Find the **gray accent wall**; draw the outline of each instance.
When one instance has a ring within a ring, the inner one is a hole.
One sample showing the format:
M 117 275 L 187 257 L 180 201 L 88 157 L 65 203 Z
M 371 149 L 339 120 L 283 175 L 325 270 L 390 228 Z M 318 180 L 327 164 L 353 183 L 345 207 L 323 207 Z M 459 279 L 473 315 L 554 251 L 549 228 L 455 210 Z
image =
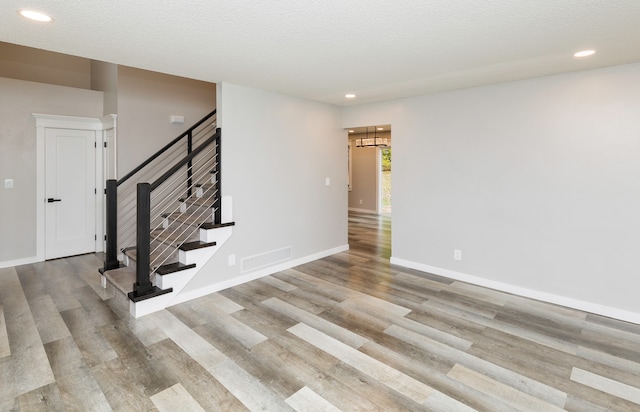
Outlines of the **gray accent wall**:
M 104 95 L 104 115 L 118 114 L 117 101 L 118 77 L 118 65 L 100 61 L 90 60 L 91 76 L 91 90 L 103 91 Z
M 118 137 L 118 176 L 123 176 L 170 141 L 186 130 L 216 107 L 216 93 L 215 84 L 118 65 L 117 84 Z M 184 124 L 170 124 L 170 115 L 184 116 Z
M 373 213 L 377 213 L 377 165 L 378 149 L 373 147 L 365 147 L 357 148 L 354 143 L 352 151 L 352 189 L 348 194 L 348 205 L 350 209 L 356 209 Z
M 101 92 L 5 78 L 0 78 L 0 263 L 36 257 L 36 131 L 33 113 L 91 117 L 98 118 L 102 116 L 103 97 Z M 14 179 L 14 189 L 4 189 L 4 179 Z
M 91 89 L 91 76 L 90 61 L 84 58 L 22 46 L 10 43 L 0 42 L 0 77 L 44 83 L 77 88 Z
M 640 64 L 632 64 L 385 102 L 344 108 L 342 125 L 391 123 L 393 131 L 393 212 L 392 235 L 394 259 L 433 269 L 443 274 L 468 275 L 483 280 L 485 284 L 509 285 L 512 289 L 565 298 L 567 302 L 575 301 L 640 315 L 638 250 L 640 243 Z M 462 261 L 454 260 L 454 249 L 462 250 Z

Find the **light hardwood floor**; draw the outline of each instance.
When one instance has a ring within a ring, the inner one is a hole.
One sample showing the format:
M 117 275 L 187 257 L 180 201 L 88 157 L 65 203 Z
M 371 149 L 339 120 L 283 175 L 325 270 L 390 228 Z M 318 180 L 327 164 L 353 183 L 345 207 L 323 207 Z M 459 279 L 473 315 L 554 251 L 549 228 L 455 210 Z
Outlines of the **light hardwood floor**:
M 512 411 L 517 410 L 640 411 L 640 326 L 489 290 L 389 264 L 390 246 L 390 218 L 351 214 L 349 232 L 351 250 L 133 320 L 99 284 L 97 255 L 87 255 L 0 270 L 0 411 L 75 410 L 81 411 L 136 410 L 184 411 L 291 410 Z

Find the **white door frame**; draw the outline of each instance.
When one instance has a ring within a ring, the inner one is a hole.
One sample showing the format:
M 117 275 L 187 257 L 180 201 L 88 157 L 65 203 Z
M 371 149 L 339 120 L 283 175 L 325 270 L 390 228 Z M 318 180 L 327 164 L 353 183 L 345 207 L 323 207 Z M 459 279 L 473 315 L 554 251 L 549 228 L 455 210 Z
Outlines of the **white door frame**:
M 104 150 L 104 131 L 109 125 L 108 116 L 103 119 L 32 113 L 36 121 L 36 257 L 37 261 L 45 261 L 45 159 L 45 132 L 47 128 L 53 128 L 87 130 L 96 131 L 96 142 L 97 148 L 103 148 L 103 150 L 96 150 L 95 166 L 96 170 L 95 176 L 96 180 L 95 187 L 99 193 L 104 193 L 104 173 L 105 161 L 112 161 L 112 159 L 104 160 L 105 154 L 110 152 Z M 104 196 L 100 196 L 101 201 L 96 201 L 96 251 L 103 251 L 104 225 Z M 112 123 L 111 127 L 115 128 L 115 116 Z

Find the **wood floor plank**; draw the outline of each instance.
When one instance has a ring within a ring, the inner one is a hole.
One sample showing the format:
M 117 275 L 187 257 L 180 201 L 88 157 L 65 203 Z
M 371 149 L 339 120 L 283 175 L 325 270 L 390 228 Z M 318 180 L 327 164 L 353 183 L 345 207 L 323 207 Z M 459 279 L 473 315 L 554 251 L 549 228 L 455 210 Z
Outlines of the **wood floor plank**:
M 82 356 L 72 337 L 69 336 L 46 344 L 45 349 L 55 377 L 57 386 L 61 395 L 66 410 L 110 411 L 107 400 Z
M 37 328 L 41 338 L 42 343 L 47 343 L 70 336 L 71 334 L 59 313 L 53 301 L 49 295 L 44 295 L 30 301 L 30 307 Z
M 134 333 L 126 327 L 125 322 L 118 322 L 102 326 L 98 328 L 117 354 L 124 367 L 128 369 L 132 380 L 139 389 L 139 391 L 147 396 L 154 394 L 176 383 L 171 377 L 164 374 L 162 369 L 154 362 L 150 362 L 151 355 L 145 346 L 136 338 Z
M 214 377 L 218 380 L 242 403 L 251 410 L 268 410 L 287 411 L 292 409 L 267 386 L 258 380 L 241 368 L 234 362 L 227 359 L 219 364 L 214 372 Z
M 435 411 L 450 412 L 472 412 L 476 410 L 457 400 L 445 395 L 440 392 L 436 392 L 431 394 L 427 400 L 423 405 L 427 406 L 431 410 Z
M 333 323 L 327 321 L 311 313 L 309 313 L 277 298 L 271 298 L 261 302 L 266 306 L 287 316 L 299 322 L 304 323 L 319 330 L 352 347 L 357 348 L 367 341 L 367 339 L 341 327 Z
M 36 346 L 25 349 L 11 355 L 12 364 L 10 364 L 12 379 L 4 382 L 8 385 L 15 384 L 15 393 L 19 395 L 49 384 L 56 381 L 48 361 L 44 348 L 41 344 Z
M 2 392 L 9 396 L 16 396 L 26 393 L 43 386 L 53 383 L 55 379 L 49 363 L 26 297 L 23 290 L 16 270 L 12 268 L 0 269 L 0 299 L 2 303 L 7 337 L 11 351 L 10 356 L 0 358 L 0 376 L 5 377 Z
M 262 382 L 269 382 L 269 387 L 278 397 L 285 399 L 292 393 L 298 390 L 303 383 L 299 379 L 295 373 L 291 373 L 287 370 L 283 371 L 279 356 L 280 352 L 283 349 L 272 341 L 266 341 L 250 348 L 245 347 L 237 344 L 237 340 L 230 336 L 217 333 L 205 325 L 197 328 L 196 331 L 204 338 L 223 353 L 232 361 L 256 379 Z
M 151 394 L 145 393 L 144 387 L 137 382 L 134 375 L 119 358 L 117 358 L 92 367 L 91 371 L 97 382 L 107 401 L 106 405 L 102 405 L 102 407 L 107 407 L 115 411 L 123 411 L 154 410 L 155 407 L 148 397 Z
M 295 289 L 298 288 L 294 285 L 287 282 L 274 277 L 269 276 L 264 278 L 259 279 L 260 282 L 265 283 L 280 290 L 284 292 L 290 292 Z
M 37 388 L 27 393 L 20 395 L 17 399 L 19 406 L 19 410 L 24 411 L 67 411 L 57 386 L 55 383 L 51 383 L 51 384 Z M 0 403 L 0 410 L 6 411 L 7 409 L 2 408 Z
M 360 350 L 364 353 L 432 387 L 435 391 L 427 400 L 424 405 L 434 411 L 449 410 L 466 410 L 470 408 L 474 410 L 479 410 L 512 412 L 512 407 L 452 379 L 445 375 L 454 367 L 451 363 L 435 355 L 425 352 L 416 353 L 409 347 L 397 346 L 397 350 L 392 350 L 395 346 L 386 341 L 381 341 L 381 343 L 371 342 L 366 343 Z
M 2 302 L 6 332 L 10 347 L 14 353 L 25 349 L 43 345 L 36 327 L 26 296 L 23 291 L 16 271 L 12 268 L 7 269 L 0 269 L 0 280 L 2 281 L 0 289 L 0 302 Z
M 302 412 L 337 412 L 340 410 L 307 387 L 305 386 L 285 400 L 288 405 L 292 407 L 295 411 Z
M 185 389 L 179 382 L 173 386 L 152 396 L 151 395 L 151 400 L 156 407 L 160 412 L 173 412 L 181 410 L 197 412 L 206 411 L 200 405 Z
M 578 382 L 591 387 L 637 404 L 640 409 L 640 388 L 630 386 L 596 374 L 578 368 L 574 368 L 571 374 L 571 380 Z
M 231 393 L 250 409 L 276 410 L 277 408 L 290 409 L 283 400 L 276 397 L 260 382 L 256 381 L 221 352 L 192 330 L 168 312 L 164 311 L 167 328 L 166 333 L 173 340 L 193 358 L 201 364 L 206 370 L 226 387 Z
M 566 394 L 549 386 L 514 372 L 471 355 L 465 352 L 457 350 L 411 331 L 393 325 L 385 331 L 393 336 L 406 341 L 420 348 L 440 355 L 473 370 L 481 372 L 489 377 L 530 395 L 543 400 L 555 406 L 562 407 L 566 399 Z
M 429 395 L 434 392 L 430 387 L 368 356 L 337 340 L 302 323 L 288 329 L 288 331 L 337 358 L 359 371 L 372 377 L 418 403 L 422 403 L 426 401 Z
M 506 305 L 509 301 L 510 295 L 506 293 L 478 286 L 463 282 L 457 281 L 447 286 L 448 291 L 464 295 L 466 297 L 500 306 Z
M 548 403 L 528 394 L 521 392 L 510 386 L 500 382 L 480 373 L 467 368 L 458 364 L 447 374 L 451 378 L 477 389 L 501 400 L 506 403 L 519 410 L 535 412 L 542 411 L 562 411 L 564 404 L 559 407 Z
M 327 308 L 321 304 L 316 304 L 314 299 L 308 299 L 304 297 L 301 297 L 296 294 L 283 292 L 280 290 L 267 285 L 262 285 L 258 282 L 239 286 L 238 289 L 244 293 L 252 296 L 258 301 L 263 301 L 272 297 L 277 297 L 281 299 L 286 300 L 292 304 L 297 306 L 308 312 L 318 314 Z
M 640 363 L 635 362 L 624 359 L 605 352 L 579 346 L 576 355 L 585 359 L 596 362 L 624 371 L 631 373 L 636 375 L 640 373 Z
M 466 351 L 470 348 L 473 342 L 458 337 L 438 329 L 428 326 L 416 321 L 402 317 L 394 320 L 395 324 L 406 329 L 411 330 L 424 336 L 426 336 L 437 341 L 458 349 Z
M 148 347 L 154 358 L 164 370 L 167 375 L 172 377 L 183 386 L 204 409 L 208 411 L 218 410 L 225 411 L 242 411 L 248 409 L 236 398 L 218 381 L 174 342 L 170 339 L 165 339 Z
M 475 340 L 473 346 L 468 352 L 469 354 L 537 381 L 543 382 L 565 393 L 568 387 L 563 383 L 567 382 L 566 377 L 570 376 L 571 368 L 578 358 L 560 351 L 530 341 L 526 339 L 499 331 L 488 327 L 483 333 L 481 337 Z M 527 353 L 526 358 L 521 355 Z
M 215 333 L 222 334 L 232 337 L 245 348 L 250 349 L 256 345 L 268 339 L 267 337 L 238 320 L 230 315 L 222 313 L 218 313 L 218 316 L 215 316 L 212 321 L 205 325 L 211 330 L 215 330 Z
M 164 326 L 164 332 L 170 338 L 192 358 L 200 364 L 205 370 L 210 371 L 215 369 L 217 365 L 227 359 L 225 355 L 210 345 L 209 343 L 168 311 L 163 311 L 158 313 L 158 317 L 162 322 Z
M 335 367 L 340 363 L 337 359 L 322 351 L 314 346 L 287 333 L 288 334 L 279 334 L 271 340 L 259 345 L 254 349 L 260 354 L 266 352 L 270 358 L 274 358 L 281 365 L 287 365 L 283 373 L 291 381 L 296 380 L 298 384 L 297 388 L 287 394 L 287 398 L 305 384 L 312 390 L 340 409 L 346 411 L 375 410 L 380 408 L 364 392 L 357 389 L 365 384 L 352 374 L 340 374 Z
M 10 355 L 11 353 L 5 319 L 4 315 L 4 311 L 2 305 L 0 305 L 0 358 L 5 357 Z

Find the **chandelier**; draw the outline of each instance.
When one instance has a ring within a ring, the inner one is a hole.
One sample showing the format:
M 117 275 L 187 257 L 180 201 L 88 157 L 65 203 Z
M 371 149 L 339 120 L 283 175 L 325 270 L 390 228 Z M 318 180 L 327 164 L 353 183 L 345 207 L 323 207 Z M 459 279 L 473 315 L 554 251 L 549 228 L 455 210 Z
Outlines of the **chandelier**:
M 369 126 L 366 129 L 366 137 L 362 137 L 356 140 L 356 147 L 384 147 L 388 146 L 388 138 L 377 137 L 377 127 L 373 125 L 374 132 L 374 136 L 369 138 L 368 131 Z

